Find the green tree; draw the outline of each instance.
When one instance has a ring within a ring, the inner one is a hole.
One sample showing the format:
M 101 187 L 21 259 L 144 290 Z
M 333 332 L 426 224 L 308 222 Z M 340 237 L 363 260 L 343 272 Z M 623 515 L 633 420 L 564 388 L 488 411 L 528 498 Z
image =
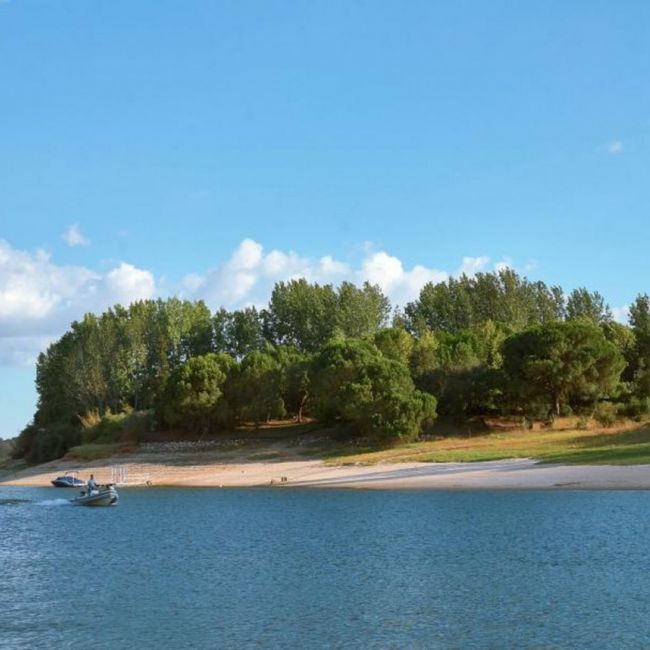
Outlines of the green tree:
M 413 338 L 405 329 L 397 327 L 391 327 L 377 332 L 374 337 L 374 343 L 384 356 L 408 366 L 412 357 L 415 342 Z
M 478 273 L 472 277 L 464 275 L 437 284 L 429 283 L 423 287 L 417 300 L 407 305 L 405 311 L 405 319 L 408 329 L 414 333 L 421 333 L 425 330 L 442 331 L 453 334 L 470 329 L 489 321 L 506 326 L 512 331 L 519 331 L 532 325 L 555 321 L 564 318 L 564 297 L 561 287 L 548 287 L 542 282 L 531 282 L 521 277 L 513 269 L 505 268 L 493 273 Z
M 236 384 L 240 415 L 242 419 L 251 420 L 257 425 L 272 418 L 283 417 L 286 413 L 284 403 L 282 399 L 282 369 L 280 364 L 273 354 L 268 351 L 260 351 L 256 350 L 249 353 L 243 360 Z
M 310 396 L 311 384 L 309 374 L 309 370 L 311 363 L 311 356 L 290 346 L 280 346 L 266 350 L 276 359 L 279 366 L 280 373 L 281 398 L 287 412 L 295 417 L 298 422 L 302 422 Z
M 330 342 L 316 355 L 312 369 L 312 385 L 314 392 L 316 414 L 327 421 L 339 421 L 347 425 L 354 433 L 372 438 L 377 441 L 412 440 L 421 432 L 423 425 L 435 418 L 435 399 L 431 396 L 416 390 L 407 368 L 404 364 L 384 357 L 371 342 L 355 339 L 348 339 Z
M 231 312 L 222 309 L 217 312 L 213 319 L 215 346 L 218 351 L 223 352 L 240 359 L 253 350 L 258 350 L 263 348 L 265 344 L 263 329 L 263 322 L 260 314 L 254 306 Z
M 593 402 L 615 390 L 624 364 L 624 359 L 613 343 L 607 341 L 601 329 L 587 320 L 576 320 L 563 323 L 559 322 L 535 327 L 513 335 L 506 340 L 503 347 L 504 367 L 514 393 L 523 403 L 540 402 L 547 404 L 557 416 L 561 413 L 561 407 L 572 399 Z
M 566 306 L 566 316 L 568 320 L 583 319 L 589 320 L 597 324 L 603 324 L 612 320 L 612 316 L 610 308 L 605 302 L 604 298 L 597 292 L 590 292 L 585 288 L 580 288 L 572 291 L 568 298 Z
M 336 325 L 345 336 L 361 338 L 367 336 L 372 336 L 386 324 L 390 311 L 390 304 L 388 298 L 384 295 L 379 286 L 365 282 L 361 289 L 349 282 L 343 282 L 337 290 Z
M 173 427 L 177 426 L 195 433 L 206 434 L 211 430 L 223 428 L 231 425 L 233 421 L 232 410 L 224 397 L 224 385 L 238 365 L 233 358 L 223 353 L 207 353 L 189 359 L 173 373 L 167 387 L 163 416 L 166 423 Z
M 650 298 L 646 293 L 637 296 L 634 302 L 630 307 L 630 323 L 635 342 L 629 357 L 629 373 L 633 379 L 634 391 L 639 398 L 646 398 L 650 396 Z
M 277 283 L 273 290 L 268 309 L 264 312 L 266 336 L 275 344 L 293 346 L 304 352 L 314 352 L 334 335 L 337 324 L 337 295 L 331 285 L 310 284 L 303 279 Z

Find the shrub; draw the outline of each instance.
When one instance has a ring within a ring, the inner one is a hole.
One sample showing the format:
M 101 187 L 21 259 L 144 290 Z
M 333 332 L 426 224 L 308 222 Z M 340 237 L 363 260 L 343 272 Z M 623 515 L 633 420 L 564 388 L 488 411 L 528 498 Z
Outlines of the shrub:
M 646 397 L 641 398 L 633 397 L 619 410 L 626 416 L 638 420 L 642 419 L 650 413 L 650 398 Z
M 601 426 L 606 428 L 610 427 L 615 423 L 617 415 L 617 407 L 615 404 L 608 402 L 599 402 L 594 409 L 593 417 Z
M 534 421 L 531 417 L 525 415 L 520 418 L 519 424 L 522 429 L 531 430 L 533 429 Z
M 589 427 L 589 418 L 585 416 L 580 416 L 577 421 L 576 426 L 577 430 L 587 430 Z
M 139 442 L 147 432 L 151 431 L 153 426 L 153 410 L 146 411 L 136 411 L 114 414 L 108 412 L 98 420 L 93 414 L 87 414 L 80 419 L 84 426 L 81 436 L 82 444 L 113 444 L 123 442 Z
M 573 415 L 574 415 L 574 411 L 572 407 L 568 404 L 562 404 L 560 410 L 560 416 L 563 417 L 569 417 Z
M 556 419 L 554 414 L 553 413 L 549 413 L 544 420 L 544 427 L 547 429 L 553 430 L 555 425 L 555 421 Z
M 70 448 L 79 444 L 80 438 L 78 427 L 69 425 L 64 424 L 54 424 L 47 427 L 38 427 L 31 425 L 25 428 L 18 438 L 15 449 L 14 458 L 24 457 L 27 463 L 34 464 L 46 462 L 63 456 Z

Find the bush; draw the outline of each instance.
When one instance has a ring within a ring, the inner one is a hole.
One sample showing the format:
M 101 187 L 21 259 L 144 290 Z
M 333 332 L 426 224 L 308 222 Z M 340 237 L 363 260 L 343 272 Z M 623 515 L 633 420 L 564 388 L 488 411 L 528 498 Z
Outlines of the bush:
M 554 413 L 550 413 L 545 417 L 544 422 L 544 427 L 547 429 L 553 430 L 554 428 L 556 419 Z
M 534 421 L 533 419 L 525 415 L 520 418 L 519 423 L 519 424 L 522 429 L 531 430 L 533 429 Z
M 580 416 L 577 421 L 576 426 L 577 430 L 587 430 L 589 427 L 589 418 L 585 416 Z
M 136 411 L 114 414 L 109 412 L 99 419 L 92 413 L 87 414 L 80 419 L 84 427 L 81 436 L 82 444 L 113 444 L 123 442 L 139 442 L 147 432 L 151 431 L 153 426 L 153 410 L 146 411 Z
M 641 420 L 650 413 L 650 398 L 646 397 L 640 398 L 634 397 L 621 407 L 620 412 L 626 416 L 637 420 Z
M 65 424 L 56 424 L 45 427 L 39 427 L 30 423 L 16 439 L 12 455 L 13 459 L 24 458 L 28 464 L 38 464 L 62 457 L 72 447 L 80 444 L 80 433 L 78 427 Z
M 14 450 L 14 442 L 11 440 L 4 440 L 0 439 L 0 463 L 12 457 Z
M 563 417 L 570 417 L 574 415 L 574 411 L 572 407 L 568 404 L 562 404 L 560 410 L 560 416 Z
M 608 402 L 601 402 L 596 405 L 593 415 L 594 419 L 603 427 L 607 428 L 612 426 L 615 422 L 617 417 L 617 407 L 615 404 Z

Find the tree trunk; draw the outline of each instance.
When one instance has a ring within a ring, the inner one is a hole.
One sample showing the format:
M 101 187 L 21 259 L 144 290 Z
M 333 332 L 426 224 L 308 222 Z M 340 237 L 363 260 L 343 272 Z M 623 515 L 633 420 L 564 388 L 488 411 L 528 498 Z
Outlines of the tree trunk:
M 302 412 L 305 404 L 310 393 L 306 392 L 303 397 L 299 406 L 297 415 L 298 417 L 298 423 L 302 423 Z

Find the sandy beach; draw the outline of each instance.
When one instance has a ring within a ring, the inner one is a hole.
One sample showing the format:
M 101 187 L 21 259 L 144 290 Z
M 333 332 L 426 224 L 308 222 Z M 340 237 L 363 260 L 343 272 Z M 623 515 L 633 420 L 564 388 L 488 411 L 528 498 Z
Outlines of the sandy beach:
M 0 476 L 0 485 L 27 486 L 49 486 L 52 479 L 66 471 L 75 470 L 85 479 L 92 473 L 99 482 L 111 482 L 131 486 L 236 487 L 274 486 L 288 488 L 435 489 L 650 489 L 650 466 L 564 465 L 542 464 L 530 459 L 517 459 L 470 463 L 399 463 L 368 465 L 331 465 L 319 460 L 290 459 L 268 461 L 242 458 L 228 458 L 225 462 L 212 458 L 202 458 L 195 454 L 145 454 L 139 453 L 82 464 L 72 461 L 57 461 Z

